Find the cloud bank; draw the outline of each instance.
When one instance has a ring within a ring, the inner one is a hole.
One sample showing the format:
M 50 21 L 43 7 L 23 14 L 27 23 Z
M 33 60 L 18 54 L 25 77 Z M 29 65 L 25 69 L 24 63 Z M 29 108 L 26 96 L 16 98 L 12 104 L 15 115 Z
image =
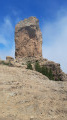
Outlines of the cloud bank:
M 42 30 L 43 38 L 43 48 L 42 46 L 43 53 L 43 57 L 61 64 L 61 67 L 63 71 L 67 73 L 67 16 L 66 14 L 62 14 L 62 12 L 58 12 L 57 17 L 57 19 L 56 20 L 52 22 L 48 22 L 44 23 Z

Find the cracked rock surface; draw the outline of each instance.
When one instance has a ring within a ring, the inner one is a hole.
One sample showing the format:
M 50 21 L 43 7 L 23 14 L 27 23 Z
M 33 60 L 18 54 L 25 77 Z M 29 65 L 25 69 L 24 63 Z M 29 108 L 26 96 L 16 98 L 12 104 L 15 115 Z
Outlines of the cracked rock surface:
M 42 57 L 42 34 L 39 27 L 39 20 L 35 17 L 29 17 L 28 19 L 24 19 L 24 20 L 19 22 L 15 27 L 15 56 L 16 58 L 31 57 Z

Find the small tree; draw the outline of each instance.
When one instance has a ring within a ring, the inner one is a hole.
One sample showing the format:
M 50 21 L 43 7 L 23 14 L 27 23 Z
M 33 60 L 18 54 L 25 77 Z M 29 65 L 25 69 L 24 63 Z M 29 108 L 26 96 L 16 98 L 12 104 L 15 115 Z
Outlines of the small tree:
M 45 69 L 45 74 L 48 78 L 49 76 L 49 71 L 47 67 Z
M 27 69 L 33 70 L 30 60 L 27 64 Z
M 46 72 L 46 70 L 45 66 L 43 66 L 42 65 L 41 72 L 44 76 Z
M 49 74 L 49 78 L 50 80 L 54 80 L 51 68 L 50 67 Z
M 39 62 L 37 62 L 39 61 L 35 62 L 35 70 L 39 72 L 41 72 L 41 68 Z

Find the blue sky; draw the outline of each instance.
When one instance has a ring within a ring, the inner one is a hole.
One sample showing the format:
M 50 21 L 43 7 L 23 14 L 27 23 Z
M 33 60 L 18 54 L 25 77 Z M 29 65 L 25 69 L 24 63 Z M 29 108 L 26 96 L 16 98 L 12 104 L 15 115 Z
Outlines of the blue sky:
M 19 21 L 29 17 L 32 16 L 36 16 L 39 20 L 39 22 L 43 37 L 43 43 L 42 47 L 43 55 L 44 58 L 47 58 L 61 64 L 61 67 L 63 71 L 67 73 L 67 39 L 67 0 L 0 0 L 0 58 L 5 60 L 6 56 L 12 56 L 14 57 L 15 48 L 14 39 L 15 26 Z

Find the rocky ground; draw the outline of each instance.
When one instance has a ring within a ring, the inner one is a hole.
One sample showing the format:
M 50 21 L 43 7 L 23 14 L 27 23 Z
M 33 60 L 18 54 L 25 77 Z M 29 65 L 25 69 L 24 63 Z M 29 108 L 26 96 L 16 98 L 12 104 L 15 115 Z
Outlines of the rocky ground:
M 23 68 L 13 67 L 9 67 L 4 65 L 0 65 L 0 120 L 67 120 L 67 82 L 65 81 L 53 81 L 49 80 L 46 76 L 44 76 L 41 74 L 35 71 L 28 70 Z

